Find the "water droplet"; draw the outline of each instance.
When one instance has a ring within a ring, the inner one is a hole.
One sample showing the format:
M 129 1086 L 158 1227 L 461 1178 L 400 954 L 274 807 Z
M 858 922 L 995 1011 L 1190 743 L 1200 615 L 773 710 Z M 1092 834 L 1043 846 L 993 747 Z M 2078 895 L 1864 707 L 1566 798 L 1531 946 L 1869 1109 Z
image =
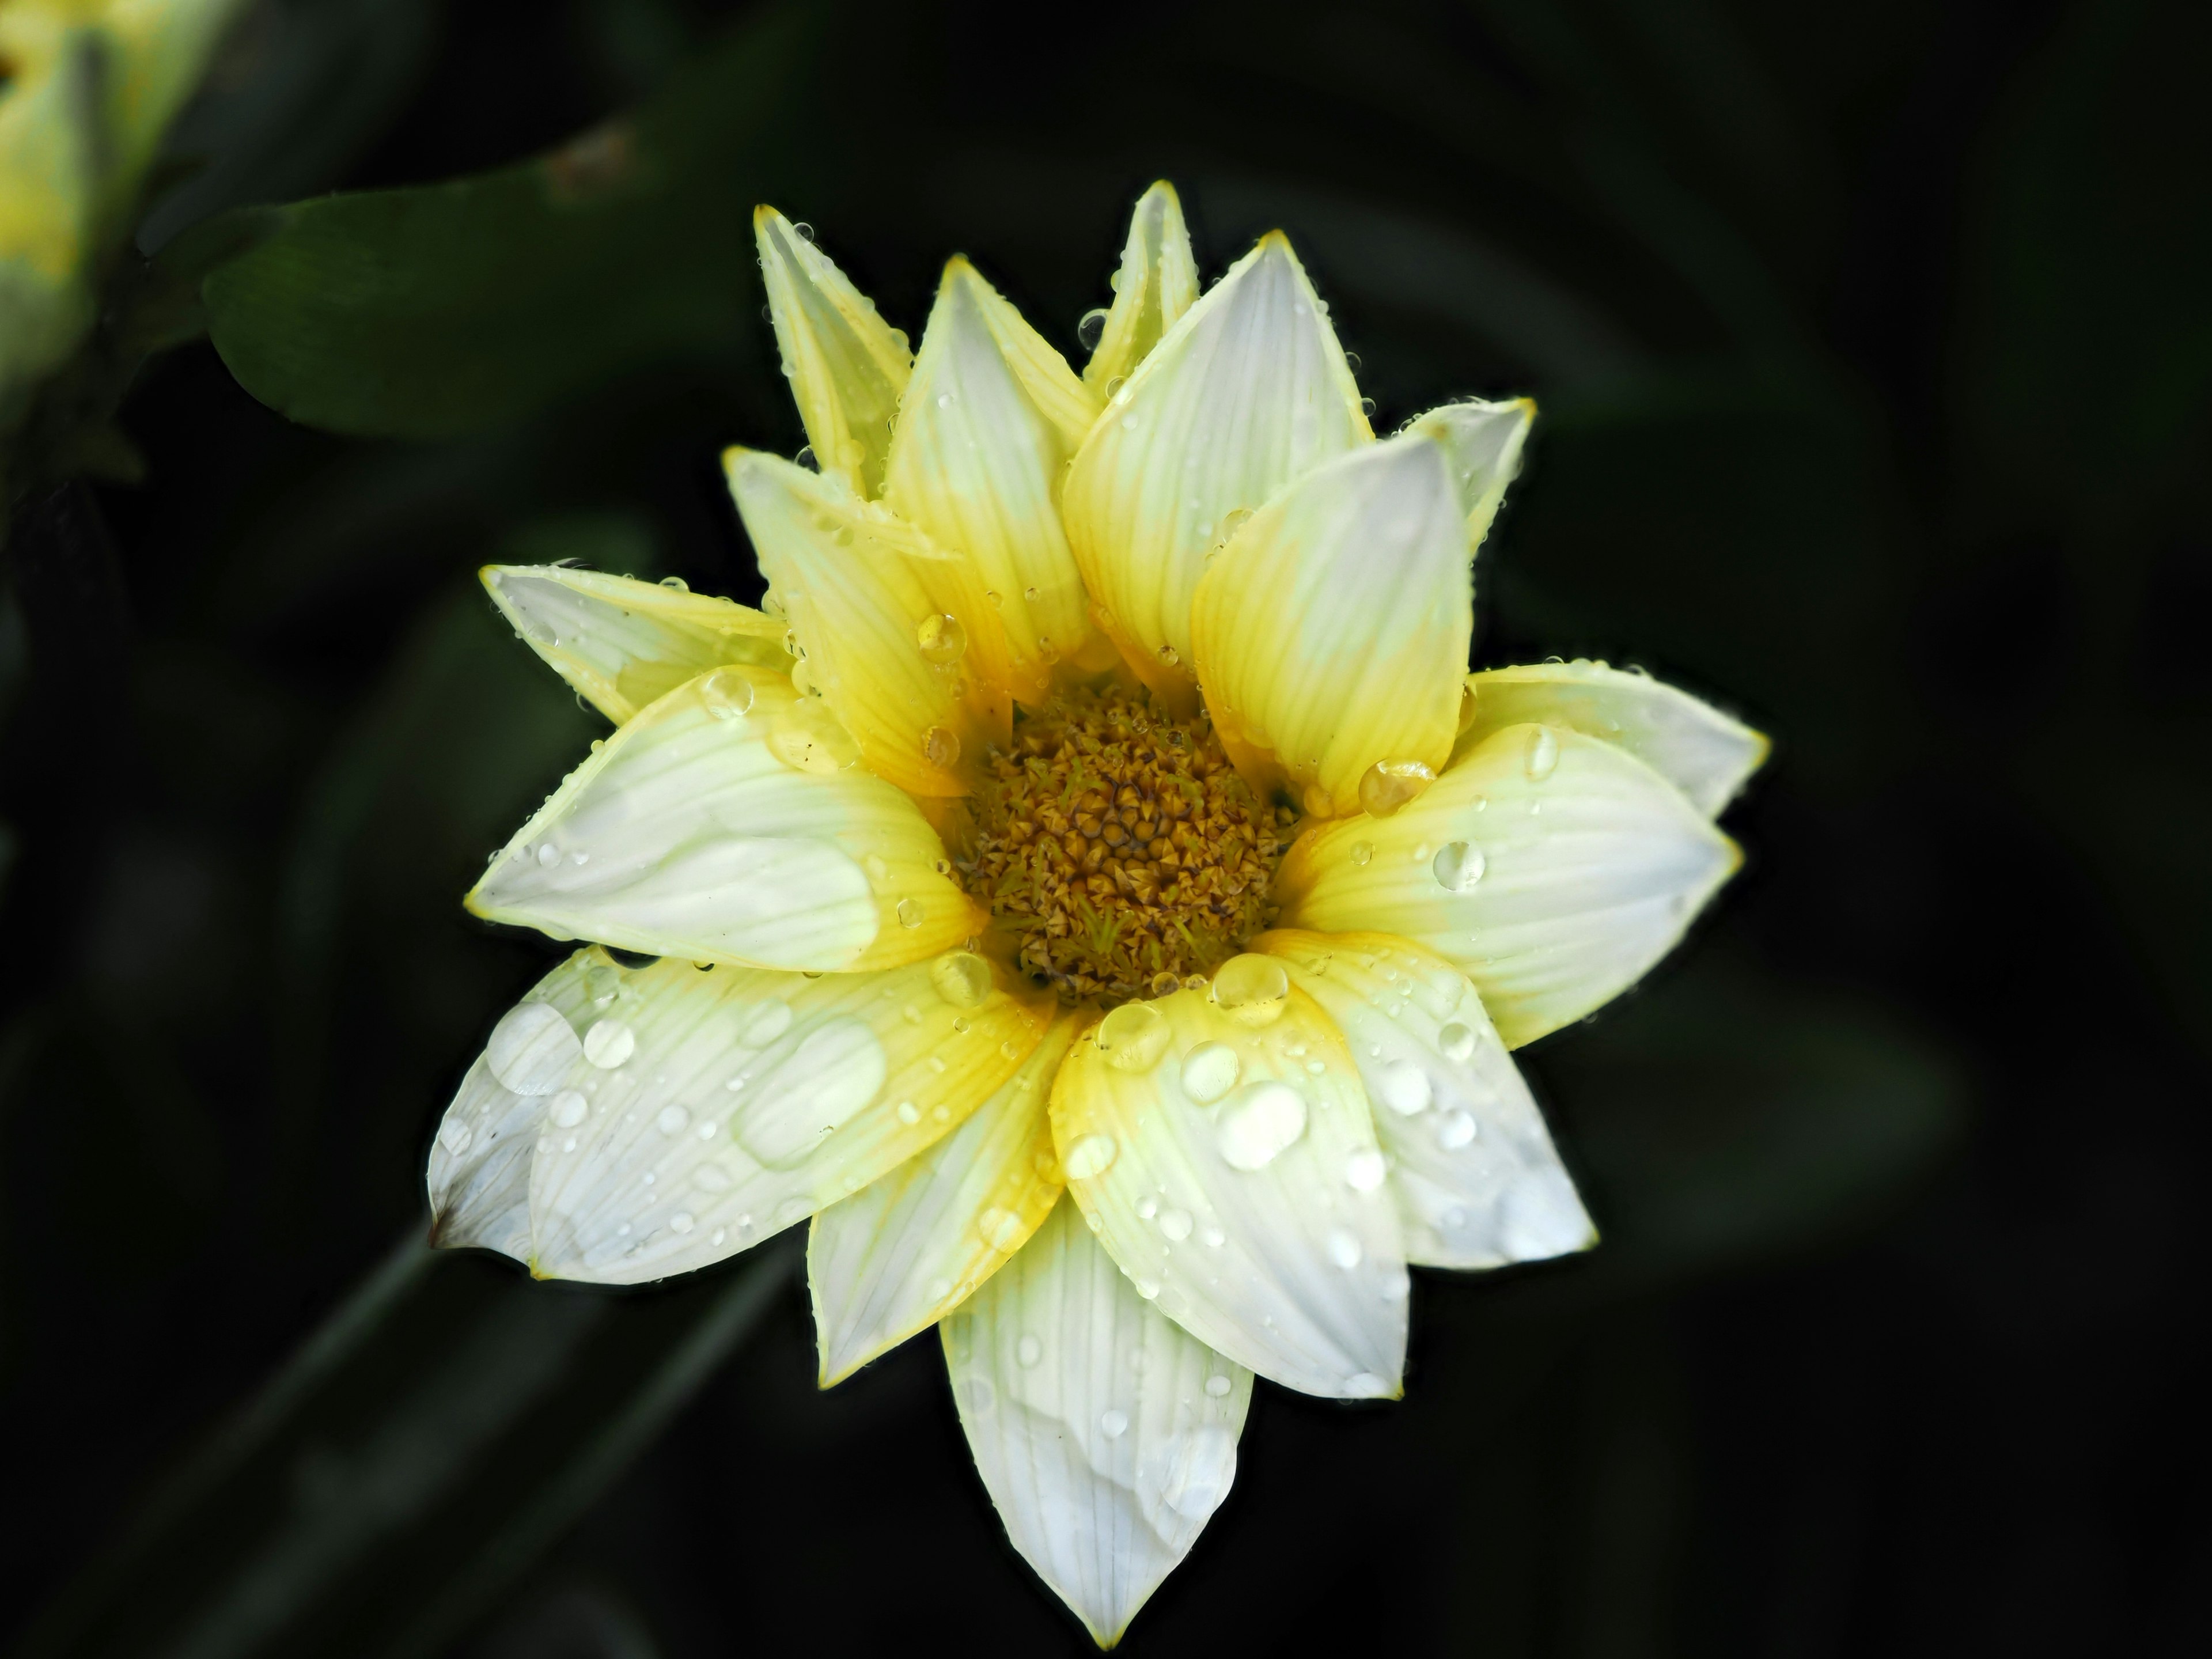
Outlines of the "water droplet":
M 1181 663 L 1180 653 L 1170 644 L 1164 644 L 1158 647 L 1156 654 L 1162 664 L 1174 667 Z M 1125 425 L 1130 423 L 1125 421 Z
M 962 1411 L 969 1415 L 979 1417 L 989 1414 L 995 1407 L 996 1395 L 994 1387 L 986 1376 L 970 1373 L 956 1385 L 956 1395 Z
M 1264 1168 L 1302 1136 L 1307 1122 L 1307 1104 L 1297 1091 L 1277 1080 L 1263 1080 L 1245 1086 L 1224 1106 L 1217 1130 L 1217 1145 L 1222 1157 L 1232 1168 L 1249 1172 Z
M 1457 734 L 1464 734 L 1474 723 L 1476 709 L 1476 696 L 1473 685 L 1463 684 L 1459 704 L 1456 730 Z
M 588 1115 L 588 1103 L 585 1095 L 574 1091 L 565 1091 L 553 1097 L 549 1105 L 549 1118 L 555 1127 L 565 1129 L 573 1128 L 581 1124 Z
M 1339 1267 L 1347 1271 L 1356 1267 L 1363 1258 L 1363 1251 L 1358 1239 L 1346 1229 L 1334 1229 L 1329 1234 L 1325 1243 L 1329 1260 Z
M 1389 760 L 1373 763 L 1359 780 L 1358 793 L 1362 810 L 1376 818 L 1389 817 L 1425 793 L 1435 781 L 1436 775 L 1431 767 L 1417 760 Z
M 1464 1063 L 1471 1058 L 1476 1044 L 1475 1034 L 1468 1026 L 1455 1021 L 1443 1027 L 1437 1035 L 1440 1051 L 1449 1059 L 1458 1063 Z
M 1159 1216 L 1158 1224 L 1162 1233 L 1172 1242 L 1181 1242 L 1189 1237 L 1194 1228 L 1194 1218 L 1189 1212 L 1178 1207 L 1164 1211 Z
M 1111 1066 L 1124 1072 L 1147 1073 L 1160 1061 L 1173 1032 L 1170 1021 L 1153 1004 L 1132 1002 L 1121 1005 L 1105 1015 L 1096 1033 L 1096 1044 Z
M 466 1153 L 475 1139 L 474 1129 L 467 1123 L 459 1118 L 448 1116 L 442 1123 L 438 1133 L 438 1139 L 449 1153 L 457 1157 Z
M 1129 1419 L 1127 1413 L 1116 1408 L 1110 1408 L 1102 1413 L 1099 1421 L 1100 1431 L 1109 1438 L 1117 1438 L 1126 1432 L 1129 1425 Z
M 899 1103 L 896 1109 L 896 1114 L 901 1122 L 910 1126 L 919 1123 L 921 1115 L 918 1107 L 912 1101 L 905 1101 Z
M 1235 1049 L 1224 1043 L 1209 1042 L 1196 1046 L 1186 1054 L 1182 1066 L 1180 1081 L 1185 1095 L 1196 1104 L 1209 1105 L 1223 1097 L 1235 1085 L 1241 1070 L 1241 1060 Z
M 1445 843 L 1436 854 L 1431 862 L 1431 872 L 1438 884 L 1449 891 L 1465 891 L 1474 886 L 1485 871 L 1487 861 L 1480 849 L 1462 840 Z
M 960 738 L 946 726 L 933 726 L 925 734 L 923 747 L 924 757 L 932 765 L 947 769 L 956 763 L 961 752 Z
M 1077 325 L 1077 337 L 1079 343 L 1086 352 L 1096 350 L 1109 314 L 1105 308 L 1095 308 L 1083 314 Z
M 1109 1135 L 1095 1134 L 1082 1138 L 1072 1146 L 1064 1164 L 1066 1173 L 1072 1181 L 1095 1178 L 1111 1167 L 1118 1153 L 1117 1143 Z M 1093 1230 L 1102 1224 L 1094 1220 Z
M 1559 757 L 1559 744 L 1557 737 L 1549 727 L 1538 726 L 1530 737 L 1526 758 L 1526 773 L 1532 781 L 1540 782 L 1548 778 L 1556 769 Z
M 1150 1220 L 1157 1214 L 1159 1207 L 1157 1198 L 1150 1194 L 1139 1197 L 1134 1206 L 1135 1212 L 1139 1219 Z
M 687 1109 L 679 1104 L 672 1104 L 660 1110 L 655 1120 L 656 1126 L 664 1135 L 673 1136 L 679 1133 L 690 1125 L 690 1115 Z
M 1443 1117 L 1437 1129 L 1437 1142 L 1444 1150 L 1455 1150 L 1468 1144 L 1478 1136 L 1478 1125 L 1472 1115 L 1463 1111 L 1453 1111 Z
M 942 1000 L 957 1008 L 972 1008 L 981 1006 L 992 992 L 994 981 L 991 968 L 984 958 L 973 951 L 959 951 L 940 956 L 931 963 L 929 978 Z
M 915 898 L 909 896 L 900 900 L 896 908 L 896 913 L 900 924 L 906 928 L 914 929 L 921 927 L 924 919 L 924 908 Z
M 1364 841 L 1353 842 L 1349 854 L 1351 862 L 1356 866 L 1365 866 L 1372 859 L 1374 849 L 1371 843 Z
M 1232 509 L 1222 516 L 1217 526 L 1217 539 L 1223 543 L 1230 541 L 1253 515 L 1253 508 L 1240 507 Z
M 1387 1175 L 1387 1164 L 1380 1152 L 1373 1149 L 1363 1149 L 1354 1152 L 1347 1158 L 1344 1170 L 1346 1182 L 1354 1191 L 1372 1192 L 1381 1186 Z
M 779 760 L 793 769 L 811 775 L 833 775 L 858 761 L 858 750 L 848 733 L 820 700 L 806 696 L 792 704 L 781 713 L 768 745 Z
M 711 1140 L 716 1133 L 718 1127 L 715 1121 L 711 1119 L 700 1122 L 696 1130 L 697 1138 L 702 1141 Z
M 1401 1115 L 1413 1116 L 1427 1109 L 1433 1101 L 1432 1085 L 1425 1072 L 1414 1061 L 1400 1058 L 1382 1067 L 1376 1079 L 1376 1091 L 1384 1105 Z
M 1247 952 L 1231 958 L 1215 974 L 1212 982 L 1213 1000 L 1231 1020 L 1255 1028 L 1273 1024 L 1286 1008 L 1290 981 L 1282 963 L 1269 956 Z
M 752 708 L 756 691 L 750 680 L 736 670 L 722 667 L 702 678 L 697 685 L 697 696 L 710 715 L 721 721 L 742 719 Z
M 1024 1369 L 1036 1367 L 1042 1361 L 1043 1352 L 1042 1341 L 1034 1334 L 1024 1334 L 1018 1340 L 1017 1346 L 1017 1359 Z
M 523 1002 L 501 1018 L 489 1037 L 484 1058 L 500 1085 L 517 1094 L 533 1096 L 552 1093 L 565 1079 L 582 1048 L 573 1028 L 557 1010 L 545 1002 Z
M 1377 1289 L 1380 1298 L 1386 1303 L 1394 1303 L 1404 1300 L 1410 1294 L 1410 1275 L 1402 1268 L 1387 1269 L 1382 1275 Z
M 541 867 L 550 869 L 557 866 L 561 860 L 561 854 L 558 849 L 549 842 L 539 846 L 537 854 L 538 860 Z
M 631 1058 L 636 1048 L 635 1034 L 626 1022 L 612 1018 L 597 1021 L 585 1035 L 582 1044 L 585 1057 L 594 1066 L 602 1069 L 611 1069 L 620 1066 Z
M 1362 415 L 1371 418 L 1376 410 L 1376 403 L 1372 398 L 1363 396 L 1358 401 Z
M 888 1057 L 869 1026 L 859 1019 L 842 1017 L 822 1020 L 764 1071 L 747 1091 L 746 1103 L 731 1121 L 732 1133 L 758 1162 L 777 1167 L 791 1168 L 874 1102 L 888 1074 Z
M 1234 1386 L 1231 1379 L 1227 1375 L 1217 1374 L 1207 1378 L 1204 1384 L 1204 1390 L 1209 1397 L 1222 1398 L 1231 1393 Z
M 672 1231 L 679 1234 L 687 1233 L 694 1228 L 696 1222 L 694 1216 L 688 1212 L 678 1211 L 671 1215 L 668 1224 Z
M 1021 1242 L 1024 1235 L 1023 1218 L 1017 1212 L 996 1208 L 984 1210 L 978 1224 L 979 1233 L 994 1249 L 1009 1253 Z

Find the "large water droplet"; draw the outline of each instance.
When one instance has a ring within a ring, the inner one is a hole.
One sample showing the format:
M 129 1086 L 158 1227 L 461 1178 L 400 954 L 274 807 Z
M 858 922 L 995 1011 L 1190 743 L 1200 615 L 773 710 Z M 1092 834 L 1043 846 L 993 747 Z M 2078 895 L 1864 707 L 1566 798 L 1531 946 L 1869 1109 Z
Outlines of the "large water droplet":
M 924 734 L 923 750 L 925 757 L 930 764 L 941 768 L 950 768 L 957 763 L 962 751 L 958 736 L 945 726 L 933 726 Z
M 1233 1382 L 1227 1375 L 1217 1374 L 1207 1378 L 1204 1385 L 1205 1391 L 1210 1397 L 1219 1398 L 1226 1396 L 1233 1389 Z
M 1387 1175 L 1387 1164 L 1380 1152 L 1373 1149 L 1362 1149 L 1352 1153 L 1346 1160 L 1344 1172 L 1346 1184 L 1357 1192 L 1371 1192 L 1381 1186 Z
M 485 1058 L 500 1085 L 518 1094 L 533 1096 L 550 1094 L 558 1087 L 583 1049 L 575 1032 L 559 1011 L 544 1002 L 524 1002 L 501 1018 L 488 1039 Z
M 451 1155 L 457 1157 L 465 1154 L 472 1145 L 475 1138 L 475 1131 L 468 1123 L 456 1117 L 448 1116 L 441 1124 L 438 1134 L 439 1141 Z
M 1021 1240 L 1024 1235 L 1024 1223 L 1018 1212 L 994 1207 L 986 1209 L 977 1221 L 978 1232 L 993 1249 L 1001 1251 L 1011 1251 Z
M 669 1217 L 669 1225 L 672 1231 L 679 1234 L 689 1233 L 696 1224 L 696 1218 L 689 1212 L 677 1211 Z
M 1261 954 L 1248 953 L 1232 957 L 1216 972 L 1212 983 L 1213 1000 L 1230 1018 L 1247 1026 L 1263 1027 L 1279 1018 L 1287 1005 L 1289 982 L 1286 971 L 1279 960 Z
M 1307 1104 L 1298 1091 L 1279 1081 L 1266 1080 L 1247 1085 L 1224 1106 L 1217 1130 L 1217 1145 L 1223 1158 L 1235 1169 L 1249 1172 L 1264 1168 L 1302 1137 L 1307 1122 Z
M 781 1062 L 774 1066 L 742 1097 L 748 1101 L 732 1119 L 732 1130 L 748 1152 L 763 1164 L 787 1167 L 810 1153 L 821 1141 L 872 1103 L 886 1079 L 888 1059 L 869 1026 L 854 1018 L 830 1019 L 809 1032 Z
M 1526 758 L 1526 773 L 1532 781 L 1542 781 L 1549 777 L 1557 768 L 1559 749 L 1557 737 L 1549 727 L 1538 726 L 1530 737 Z
M 1362 810 L 1376 818 L 1389 817 L 1426 791 L 1436 780 L 1434 769 L 1419 760 L 1387 760 L 1372 764 L 1359 780 L 1358 794 Z
M 1473 1141 L 1478 1134 L 1478 1125 L 1472 1115 L 1464 1111 L 1453 1111 L 1443 1117 L 1437 1129 L 1437 1143 L 1444 1150 L 1455 1150 Z
M 1427 1073 L 1413 1060 L 1401 1058 L 1383 1066 L 1376 1079 L 1376 1091 L 1383 1104 L 1401 1115 L 1413 1116 L 1427 1109 L 1433 1099 L 1432 1086 Z
M 742 719 L 752 708 L 756 693 L 751 680 L 735 670 L 722 667 L 703 677 L 698 684 L 698 696 L 710 715 L 721 721 Z
M 1095 1134 L 1079 1139 L 1071 1148 L 1064 1163 L 1065 1173 L 1072 1181 L 1095 1178 L 1111 1167 L 1118 1154 L 1118 1147 L 1111 1136 Z
M 1464 1063 L 1471 1058 L 1476 1044 L 1475 1033 L 1463 1023 L 1453 1022 L 1443 1026 L 1438 1033 L 1438 1048 L 1447 1058 L 1456 1063 Z
M 1188 1238 L 1194 1228 L 1194 1218 L 1188 1210 L 1178 1207 L 1164 1210 L 1158 1217 L 1158 1224 L 1163 1235 L 1171 1241 L 1180 1243 Z
M 1127 1413 L 1116 1408 L 1109 1408 L 1100 1416 L 1099 1426 L 1102 1432 L 1109 1438 L 1119 1438 L 1129 1427 L 1129 1419 Z
M 949 951 L 931 963 L 930 978 L 941 1000 L 956 1007 L 970 1008 L 980 1006 L 993 991 L 993 975 L 988 963 L 981 956 L 970 951 Z
M 1170 1444 L 1160 1474 L 1159 1501 L 1186 1520 L 1201 1522 L 1212 1515 L 1225 1498 L 1233 1482 L 1237 1463 L 1236 1437 L 1228 1428 L 1218 1424 L 1206 1424 L 1180 1435 Z M 1206 1382 L 1207 1393 L 1214 1394 L 1214 1382 L 1229 1383 L 1226 1376 L 1216 1376 Z
M 808 696 L 794 702 L 781 713 L 769 739 L 769 747 L 780 761 L 795 770 L 812 775 L 833 775 L 857 762 L 859 753 L 849 735 L 822 702 Z
M 1346 1229 L 1333 1229 L 1326 1241 L 1326 1249 L 1331 1261 L 1339 1267 L 1347 1271 L 1358 1267 L 1363 1257 L 1363 1250 L 1358 1237 Z
M 1438 884 L 1449 891 L 1463 891 L 1472 888 L 1481 878 L 1487 862 L 1481 850 L 1462 840 L 1445 843 L 1436 854 L 1431 862 L 1431 872 Z
M 895 908 L 897 920 L 902 927 L 910 929 L 920 928 L 925 918 L 924 908 L 917 899 L 908 896 L 901 899 Z
M 1241 1060 L 1234 1048 L 1221 1042 L 1207 1042 L 1194 1048 L 1184 1057 L 1180 1079 L 1183 1092 L 1194 1104 L 1209 1105 L 1224 1097 L 1236 1084 L 1241 1070 Z
M 1095 308 L 1083 314 L 1077 325 L 1077 337 L 1079 343 L 1086 352 L 1096 351 L 1109 314 L 1105 308 Z
M 661 1109 L 655 1118 L 656 1126 L 664 1135 L 672 1137 L 679 1133 L 690 1124 L 690 1115 L 687 1109 L 680 1104 L 672 1104 Z
M 613 1069 L 624 1064 L 635 1053 L 636 1043 L 635 1033 L 627 1023 L 619 1019 L 608 1018 L 597 1021 L 585 1035 L 582 1044 L 585 1057 L 594 1066 L 602 1069 Z
M 1370 842 L 1360 841 L 1353 843 L 1349 851 L 1350 860 L 1356 866 L 1364 866 L 1369 864 L 1372 859 L 1374 849 Z
M 549 1106 L 549 1117 L 553 1125 L 562 1129 L 573 1128 L 581 1124 L 588 1115 L 589 1107 L 586 1097 L 577 1091 L 564 1091 L 552 1097 Z
M 557 866 L 561 860 L 561 853 L 550 842 L 539 845 L 537 853 L 538 861 L 542 867 L 550 869 Z
M 1170 1020 L 1152 1003 L 1124 1003 L 1108 1013 L 1097 1029 L 1095 1042 L 1109 1065 L 1122 1071 L 1147 1073 L 1160 1061 L 1172 1034 Z

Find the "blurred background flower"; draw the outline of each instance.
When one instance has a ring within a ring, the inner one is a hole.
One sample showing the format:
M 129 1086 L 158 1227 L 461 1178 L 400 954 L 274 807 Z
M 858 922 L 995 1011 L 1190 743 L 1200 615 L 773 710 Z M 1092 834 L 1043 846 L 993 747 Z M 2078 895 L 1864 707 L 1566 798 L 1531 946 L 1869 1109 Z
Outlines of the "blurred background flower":
M 1207 276 L 1277 223 L 1297 239 L 1387 428 L 1451 394 L 1534 392 L 1547 417 L 1484 555 L 1479 664 L 1629 653 L 1777 734 L 1777 759 L 1734 821 L 1753 858 L 1727 906 L 1633 998 L 1523 1054 L 1607 1243 L 1586 1259 L 1485 1282 L 1425 1284 L 1402 1406 L 1255 1398 L 1243 1482 L 1128 1639 L 1137 1653 L 1376 1650 L 1583 1656 L 2197 1650 L 2211 1637 L 2205 1328 L 2211 691 L 2196 662 L 2212 580 L 2212 136 L 2198 110 L 2212 16 L 2154 0 L 1771 9 L 1722 0 L 1379 0 L 1086 15 L 935 0 L 771 9 L 656 0 L 262 0 L 242 7 L 166 142 L 69 266 L 94 300 L 56 350 L 0 318 L 18 384 L 0 630 L 0 897 L 12 951 L 0 995 L 0 1435 L 21 1539 L 0 1565 L 8 1639 L 27 1654 L 603 1656 L 874 1651 L 948 1630 L 1017 1652 L 1086 1649 L 997 1534 L 926 1344 L 820 1395 L 789 1250 L 629 1295 L 528 1283 L 489 1258 L 428 1260 L 417 1177 L 438 1112 L 492 1020 L 550 965 L 547 946 L 471 921 L 453 901 L 601 724 L 532 670 L 475 586 L 477 563 L 574 558 L 757 599 L 714 459 L 727 442 L 797 451 L 749 245 L 754 202 L 837 224 L 839 258 L 893 314 L 923 316 L 943 251 L 957 246 L 1066 349 L 1146 181 L 1178 179 Z M 0 125 L 46 83 L 18 56 Z

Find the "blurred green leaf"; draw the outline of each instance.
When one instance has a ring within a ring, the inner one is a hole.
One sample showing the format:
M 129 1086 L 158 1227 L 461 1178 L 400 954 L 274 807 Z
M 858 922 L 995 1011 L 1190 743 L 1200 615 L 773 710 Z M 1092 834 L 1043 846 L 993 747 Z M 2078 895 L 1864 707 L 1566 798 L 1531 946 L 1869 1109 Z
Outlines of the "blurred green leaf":
M 420 1224 L 234 1421 L 218 1431 L 36 1626 L 19 1651 L 27 1658 L 159 1653 L 174 1659 L 259 1659 L 260 1655 L 398 1656 L 434 1652 L 449 1642 L 635 1458 L 753 1327 L 790 1276 L 796 1253 L 781 1244 L 666 1291 L 629 1295 L 531 1282 L 489 1257 L 436 1255 L 420 1242 Z
M 742 356 L 757 330 L 749 210 L 781 182 L 802 62 L 817 33 L 805 13 L 779 9 L 746 27 L 635 113 L 588 131 L 548 155 L 488 173 L 434 185 L 343 195 L 289 205 L 273 237 L 210 276 L 204 290 L 212 337 L 227 365 L 253 395 L 296 421 L 346 434 L 442 438 L 515 420 L 616 373 L 685 354 Z

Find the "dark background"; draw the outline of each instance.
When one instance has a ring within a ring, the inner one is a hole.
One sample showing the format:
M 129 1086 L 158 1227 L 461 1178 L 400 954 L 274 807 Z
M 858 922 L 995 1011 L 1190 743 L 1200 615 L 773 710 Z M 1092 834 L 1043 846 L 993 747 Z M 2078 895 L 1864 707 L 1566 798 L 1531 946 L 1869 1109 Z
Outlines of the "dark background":
M 423 1255 L 420 1176 L 431 1128 L 486 1028 L 560 948 L 473 922 L 457 896 L 599 726 L 494 618 L 471 572 L 489 557 L 574 557 L 751 599 L 759 586 L 716 473 L 721 445 L 800 446 L 749 269 L 748 210 L 774 198 L 917 335 L 940 259 L 962 250 L 1071 354 L 1144 184 L 1176 180 L 1209 277 L 1275 223 L 1292 233 L 1389 426 L 1451 394 L 1534 392 L 1543 410 L 1528 469 L 1481 557 L 1478 664 L 1586 654 L 1644 664 L 1773 732 L 1777 758 L 1729 819 L 1749 863 L 1685 947 L 1631 998 L 1523 1054 L 1607 1239 L 1589 1259 L 1486 1278 L 1419 1277 L 1407 1400 L 1354 1407 L 1259 1390 L 1235 1492 L 1128 1638 L 1137 1654 L 1363 1652 L 1587 1657 L 2212 1652 L 2206 1315 L 2212 577 L 2212 12 L 2192 3 L 1492 0 L 1144 9 L 855 4 L 774 15 L 662 0 L 295 0 L 256 13 L 172 146 L 204 166 L 155 203 L 142 250 L 218 210 L 505 169 L 645 99 L 654 112 L 564 161 L 385 204 L 319 202 L 206 282 L 207 339 L 150 361 L 120 410 L 144 483 L 42 491 L 16 514 L 1 605 L 0 1458 L 15 1541 L 0 1557 L 0 1629 L 27 1654 L 601 1656 L 1085 1650 L 1088 1642 L 1010 1551 L 975 1477 L 928 1339 L 821 1395 L 791 1243 L 642 1293 L 532 1285 L 505 1261 Z

